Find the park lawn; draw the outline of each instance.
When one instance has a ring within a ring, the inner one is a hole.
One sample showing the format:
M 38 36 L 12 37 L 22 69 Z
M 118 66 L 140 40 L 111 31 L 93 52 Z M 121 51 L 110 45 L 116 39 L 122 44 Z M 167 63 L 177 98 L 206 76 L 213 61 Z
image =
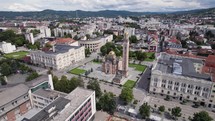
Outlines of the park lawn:
M 132 80 L 128 80 L 123 86 L 124 87 L 133 88 L 135 86 L 136 82 Z
M 17 52 L 6 54 L 3 56 L 7 58 L 17 59 L 21 59 L 30 53 L 25 51 L 19 51 L 21 52 Z
M 153 52 L 146 52 L 147 58 L 143 60 L 145 61 L 147 61 L 151 62 L 155 60 L 156 59 L 150 59 L 150 57 L 155 53 Z
M 73 69 L 69 72 L 72 74 L 78 75 L 82 74 L 86 72 L 86 70 L 76 68 L 74 69 Z
M 146 69 L 146 66 L 144 65 L 133 64 L 129 64 L 129 67 L 135 68 L 135 70 L 142 72 Z

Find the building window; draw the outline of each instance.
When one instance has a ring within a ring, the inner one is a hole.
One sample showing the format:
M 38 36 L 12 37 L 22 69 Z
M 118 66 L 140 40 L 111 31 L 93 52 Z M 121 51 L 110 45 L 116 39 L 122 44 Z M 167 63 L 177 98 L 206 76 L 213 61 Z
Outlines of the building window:
M 191 98 L 189 97 L 191 96 L 187 96 L 187 99 Z
M 167 94 L 170 94 L 170 91 L 168 91 Z
M 197 100 L 197 97 L 195 97 L 194 100 Z
M 156 91 L 155 87 L 153 90 L 154 91 Z
M 176 95 L 176 93 L 173 94 Z
M 160 91 L 163 93 L 164 91 L 165 90 Z

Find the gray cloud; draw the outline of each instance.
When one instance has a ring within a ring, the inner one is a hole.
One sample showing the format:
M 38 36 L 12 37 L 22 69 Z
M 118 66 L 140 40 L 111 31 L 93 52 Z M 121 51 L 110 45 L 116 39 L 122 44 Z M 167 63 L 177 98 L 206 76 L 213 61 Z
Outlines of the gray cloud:
M 172 11 L 184 10 L 197 9 L 213 7 L 215 7 L 215 0 L 10 0 L 4 1 L 6 0 L 0 0 L 1 1 L 2 1 L 0 5 L 0 10 L 9 11 L 7 10 L 14 11 L 37 11 L 46 9 L 63 10 L 85 10 L 89 11 L 106 10 L 106 9 L 111 10 L 119 10 L 140 11 L 149 11 L 153 12 Z

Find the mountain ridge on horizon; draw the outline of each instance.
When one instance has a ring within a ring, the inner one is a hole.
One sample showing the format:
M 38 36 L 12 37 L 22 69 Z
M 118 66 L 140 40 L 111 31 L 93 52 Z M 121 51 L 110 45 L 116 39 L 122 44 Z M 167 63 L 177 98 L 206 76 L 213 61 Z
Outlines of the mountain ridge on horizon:
M 136 16 L 147 15 L 166 14 L 185 14 L 201 12 L 214 11 L 215 11 L 215 7 L 211 8 L 203 9 L 198 9 L 183 11 L 162 12 L 135 12 L 124 10 L 109 10 L 91 11 L 87 11 L 79 10 L 71 11 L 57 10 L 47 9 L 40 11 L 0 11 L 0 18 L 4 18 L 13 19 L 19 16 L 27 17 L 32 18 L 39 18 L 44 19 L 53 18 L 57 19 L 62 18 L 73 18 L 77 17 L 77 16 L 81 18 L 88 17 L 115 17 L 120 16 L 124 17 L 129 16 Z

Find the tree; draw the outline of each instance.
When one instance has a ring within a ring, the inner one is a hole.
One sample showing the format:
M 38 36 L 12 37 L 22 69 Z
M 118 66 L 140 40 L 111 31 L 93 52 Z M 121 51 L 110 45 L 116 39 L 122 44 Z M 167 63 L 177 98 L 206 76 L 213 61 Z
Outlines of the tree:
M 163 106 L 158 107 L 158 109 L 160 112 L 164 112 L 165 110 L 165 106 L 161 105 Z
M 0 80 L 1 85 L 7 85 L 7 83 L 4 78 L 4 76 L 3 78 L 1 75 Z
M 108 54 L 109 54 L 110 51 L 114 51 L 117 57 L 118 56 L 122 56 L 122 46 L 117 46 L 113 43 L 109 42 L 107 43 L 103 46 L 100 48 L 101 54 L 104 56 Z
M 39 75 L 37 72 L 34 72 L 30 74 L 26 79 L 26 81 L 30 81 L 40 76 Z
M 150 115 L 150 105 L 147 104 L 149 103 L 144 103 L 144 104 L 140 106 L 139 111 L 139 112 L 143 119 L 144 118 L 145 119 L 149 117 Z
M 179 107 L 174 107 L 176 108 L 172 108 L 171 113 L 175 120 L 176 119 L 178 119 L 176 118 L 181 116 L 181 108 Z
M 202 111 L 198 113 L 194 113 L 194 115 L 192 119 L 189 120 L 191 121 L 212 121 L 213 119 L 213 118 L 209 116 L 208 112 L 204 111 Z
M 147 58 L 147 57 L 146 53 L 139 51 L 136 52 L 137 60 L 142 61 Z
M 7 76 L 11 74 L 11 67 L 6 63 L 8 62 L 3 62 L 5 63 L 1 64 L 1 73 L 2 75 Z
M 40 42 L 35 42 L 34 45 L 38 48 L 36 49 L 40 49 Z
M 88 34 L 86 34 L 87 41 L 89 38 L 90 40 L 90 35 Z
M 86 57 L 91 54 L 90 49 L 89 48 L 85 48 L 85 55 Z
M 133 36 L 129 37 L 130 42 L 133 43 L 137 43 L 138 41 L 136 36 L 132 35 Z
M 163 106 L 158 107 L 159 113 L 160 111 L 162 115 L 162 119 L 163 119 L 163 115 L 165 111 L 165 106 L 161 105 Z
M 82 87 L 83 87 L 83 80 L 79 78 L 74 77 L 69 80 L 66 76 L 63 75 L 60 80 L 59 80 L 57 76 L 54 76 L 53 79 L 54 86 L 55 90 L 67 93 L 69 93 L 75 89 L 75 88 L 79 86 Z
M 150 57 L 150 59 L 155 59 L 155 53 L 153 53 Z
M 107 113 L 113 114 L 116 109 L 116 102 L 114 98 L 114 94 L 110 92 L 106 93 L 108 92 L 104 93 L 104 96 L 103 94 L 97 103 L 97 106 L 95 106 L 103 110 L 109 112 Z
M 96 80 L 92 80 L 88 82 L 87 88 L 90 89 L 94 90 L 97 98 L 101 97 L 102 93 L 99 82 Z
M 120 99 L 121 99 L 127 104 L 131 102 L 134 98 L 133 91 L 132 89 L 128 87 L 124 87 L 121 92 L 120 97 L 119 95 Z

